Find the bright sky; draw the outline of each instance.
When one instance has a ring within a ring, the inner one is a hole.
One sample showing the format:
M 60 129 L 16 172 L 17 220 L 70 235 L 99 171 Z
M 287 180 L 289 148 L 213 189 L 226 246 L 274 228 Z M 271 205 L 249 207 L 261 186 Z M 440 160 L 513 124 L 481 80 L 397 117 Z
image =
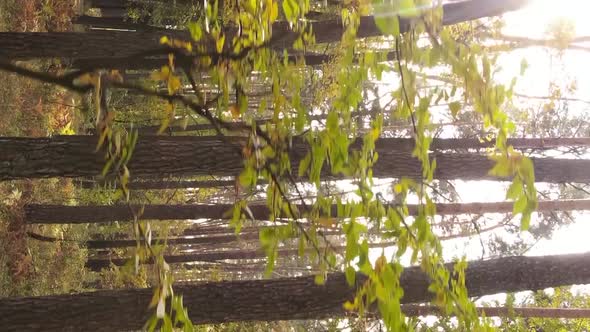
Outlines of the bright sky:
M 496 78 L 502 83 L 507 84 L 520 73 L 521 62 L 524 58 L 529 65 L 524 77 L 519 77 L 515 92 L 535 96 L 548 96 L 551 81 L 562 85 L 575 80 L 578 87 L 574 93 L 563 97 L 590 100 L 590 66 L 588 62 L 590 51 L 576 50 L 567 50 L 558 58 L 556 51 L 541 47 L 521 48 L 504 54 L 499 58 L 498 63 L 502 68 Z M 530 4 L 522 10 L 504 15 L 505 26 L 503 35 L 540 39 L 551 39 L 547 34 L 548 26 L 559 20 L 566 19 L 574 24 L 576 37 L 590 36 L 590 19 L 586 16 L 590 11 L 590 0 L 532 0 Z M 587 245 L 587 237 L 590 232 L 590 213 L 576 213 L 576 223 L 561 229 L 555 233 L 553 239 L 539 242 L 526 255 L 564 254 L 590 251 L 590 245 Z M 484 181 L 472 182 L 456 181 L 456 186 L 463 202 L 504 201 L 507 183 L 500 183 L 493 181 Z M 449 257 L 467 255 L 468 259 L 479 259 L 482 253 L 479 237 L 474 237 L 467 241 L 463 239 L 445 242 L 445 256 Z M 583 102 L 570 103 L 570 113 L 590 111 L 590 105 Z M 387 90 L 395 88 L 397 80 L 392 73 L 392 79 L 384 78 L 384 82 L 389 83 Z M 523 99 L 521 103 L 542 103 L 537 100 Z M 375 257 L 381 253 L 376 249 L 373 253 Z M 590 42 L 580 45 L 590 47 Z
M 556 57 L 556 51 L 541 47 L 531 47 L 516 50 L 502 55 L 498 62 L 502 69 L 496 79 L 507 85 L 514 77 L 519 75 L 522 58 L 530 65 L 524 76 L 519 78 L 514 91 L 524 94 L 538 96 L 547 96 L 551 82 L 566 84 L 572 80 L 577 82 L 578 88 L 572 95 L 563 95 L 566 97 L 590 100 L 590 66 L 588 62 L 590 52 L 578 50 L 566 50 L 560 57 Z M 535 39 L 550 39 L 547 35 L 547 27 L 559 20 L 564 18 L 572 22 L 575 26 L 576 37 L 590 36 L 590 19 L 586 16 L 590 9 L 590 0 L 532 0 L 530 4 L 522 10 L 504 15 L 505 26 L 503 35 L 525 37 Z M 552 240 L 539 242 L 527 255 L 538 255 L 583 252 L 590 251 L 590 246 L 586 244 L 590 228 L 590 213 L 577 213 L 576 223 L 561 229 L 555 233 Z M 507 183 L 500 183 L 493 181 L 484 181 L 472 182 L 456 181 L 456 186 L 463 202 L 504 201 Z M 472 237 L 467 245 L 465 239 L 445 242 L 445 252 L 449 257 L 466 254 L 469 259 L 478 259 L 481 255 L 481 245 L 478 237 Z M 570 113 L 590 111 L 590 105 L 583 103 L 570 103 Z M 525 99 L 523 103 L 541 103 L 540 101 Z M 393 76 L 392 79 L 387 81 L 398 82 Z M 582 45 L 590 47 L 590 43 Z
M 502 64 L 506 71 L 516 73 L 520 65 L 520 59 L 525 58 L 530 66 L 524 77 L 519 80 L 516 90 L 532 95 L 546 95 L 550 80 L 557 80 L 563 82 L 573 79 L 577 82 L 578 88 L 574 95 L 566 96 L 584 99 L 590 99 L 590 66 L 588 62 L 590 53 L 586 51 L 574 50 L 566 50 L 561 59 L 556 59 L 546 50 L 536 47 L 516 51 Z M 504 16 L 506 26 L 504 31 L 505 35 L 542 39 L 546 39 L 546 30 L 549 25 L 559 19 L 567 19 L 575 24 L 575 37 L 590 36 L 590 20 L 587 15 L 590 10 L 590 0 L 533 0 L 529 6 L 521 11 L 508 14 Z M 528 254 L 535 255 L 540 255 L 583 252 L 590 251 L 587 238 L 590 233 L 590 215 L 586 213 L 576 213 L 575 223 L 556 232 L 552 240 L 544 241 L 537 244 Z M 572 111 L 577 112 L 589 112 L 588 105 L 581 103 L 571 103 Z M 578 45 L 590 46 L 590 43 Z

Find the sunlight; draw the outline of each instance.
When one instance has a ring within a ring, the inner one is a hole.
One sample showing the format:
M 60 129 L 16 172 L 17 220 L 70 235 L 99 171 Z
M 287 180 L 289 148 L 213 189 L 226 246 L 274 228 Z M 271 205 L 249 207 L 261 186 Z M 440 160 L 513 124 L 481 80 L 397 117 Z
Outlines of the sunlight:
M 572 22 L 575 26 L 576 36 L 586 35 L 590 34 L 590 21 L 586 15 L 590 7 L 590 2 L 583 0 L 565 0 L 557 2 L 552 0 L 531 0 L 531 4 L 523 10 L 505 15 L 505 23 L 506 21 L 505 33 L 509 35 L 527 36 L 533 38 L 542 38 L 546 32 L 546 27 L 560 19 L 566 19 Z

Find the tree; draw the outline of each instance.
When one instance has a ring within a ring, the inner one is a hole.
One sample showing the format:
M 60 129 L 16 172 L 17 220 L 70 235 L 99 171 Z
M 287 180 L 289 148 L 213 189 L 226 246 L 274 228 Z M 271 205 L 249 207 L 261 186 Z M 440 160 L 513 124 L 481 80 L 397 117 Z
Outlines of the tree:
M 117 205 L 90 206 L 41 205 L 29 204 L 24 207 L 26 221 L 30 224 L 69 223 L 98 223 L 130 221 L 134 220 L 134 213 L 140 215 L 142 219 L 155 220 L 219 219 L 231 219 L 234 208 L 234 204 L 225 204 L 207 205 L 203 204 L 187 205 L 149 205 L 139 206 Z M 489 202 L 477 203 L 442 203 L 436 204 L 436 214 L 445 215 L 499 213 L 511 213 L 513 209 L 513 202 Z M 556 211 L 590 210 L 590 200 L 556 200 L 554 201 L 539 201 L 537 212 Z M 269 208 L 265 205 L 250 205 L 248 208 L 253 218 L 257 220 L 267 220 L 270 214 Z M 419 205 L 407 204 L 408 215 L 414 215 L 418 214 Z M 338 205 L 332 205 L 330 211 L 325 212 L 325 216 L 337 216 Z M 297 205 L 298 211 L 305 211 L 304 205 Z
M 176 287 L 176 291 L 183 294 L 184 303 L 193 322 L 198 324 L 242 321 L 265 320 L 320 319 L 348 314 L 341 304 L 354 298 L 355 288 L 348 286 L 343 272 L 329 275 L 324 285 L 317 285 L 312 277 L 251 281 L 216 282 Z M 49 331 L 62 331 L 66 329 L 105 331 L 139 329 L 151 314 L 147 307 L 152 297 L 151 289 L 134 289 L 130 290 L 113 290 L 67 295 L 0 299 L 0 323 L 6 331 L 38 330 Z M 573 254 L 569 255 L 534 257 L 507 257 L 484 261 L 471 262 L 465 272 L 465 282 L 471 297 L 506 292 L 536 290 L 564 285 L 590 283 L 590 254 Z M 405 269 L 400 280 L 404 293 L 402 303 L 428 302 L 432 294 L 428 291 L 429 279 L 418 267 Z M 362 285 L 366 277 L 358 274 L 356 285 Z
M 428 9 L 411 0 L 388 5 L 394 15 L 362 16 L 363 4 L 342 9 L 341 19 L 308 23 L 305 17 L 309 1 L 283 1 L 284 21 L 278 21 L 280 1 L 236 3 L 228 25 L 218 20 L 216 6 L 207 11 L 206 19 L 190 26 L 190 44 L 176 39 L 176 32 L 169 32 L 171 37 L 157 39 L 144 33 L 121 36 L 122 42 L 107 45 L 118 49 L 106 51 L 107 34 L 101 42 L 94 34 L 85 35 L 95 49 L 88 53 L 71 42 L 85 43 L 79 35 L 47 35 L 54 45 L 39 39 L 38 48 L 29 52 L 24 48 L 39 35 L 19 35 L 9 42 L 0 34 L 1 54 L 17 57 L 51 56 L 82 57 L 102 56 L 125 60 L 166 55 L 169 63 L 151 76 L 162 88 L 153 89 L 122 80 L 117 71 L 93 71 L 105 66 L 98 61 L 81 71 L 55 76 L 27 69 L 19 64 L 0 62 L 0 68 L 82 92 L 95 91 L 96 124 L 103 150 L 94 154 L 92 145 L 60 143 L 61 137 L 36 146 L 31 141 L 7 144 L 8 158 L 0 160 L 2 179 L 99 174 L 120 176 L 126 202 L 131 202 L 125 185 L 130 175 L 155 176 L 163 174 L 194 175 L 214 174 L 236 176 L 245 165 L 238 179 L 241 185 L 251 190 L 259 177 L 268 183 L 265 196 L 272 219 L 290 215 L 289 226 L 261 231 L 260 238 L 270 269 L 283 244 L 298 235 L 303 249 L 314 248 L 318 254 L 316 282 L 323 282 L 324 273 L 335 265 L 335 253 L 320 250 L 318 238 L 305 232 L 305 226 L 297 219 L 341 201 L 324 190 L 322 179 L 343 176 L 355 179 L 357 202 L 349 201 L 336 215 L 346 236 L 346 250 L 342 264 L 348 285 L 354 284 L 357 268 L 367 279 L 348 308 L 361 311 L 365 308 L 377 307 L 386 326 L 393 331 L 403 328 L 404 319 L 399 308 L 402 291 L 398 285 L 402 269 L 398 262 L 406 252 L 424 270 L 422 292 L 433 291 L 438 302 L 453 313 L 466 330 L 484 328 L 461 282 L 463 261 L 455 267 L 460 282 L 450 286 L 441 246 L 431 229 L 435 208 L 426 188 L 433 179 L 512 179 L 507 196 L 515 201 L 513 211 L 523 213 L 522 227 L 526 229 L 537 203 L 535 181 L 586 181 L 584 162 L 528 158 L 508 146 L 506 139 L 514 127 L 502 110 L 513 89 L 493 82 L 495 57 L 488 56 L 482 48 L 469 46 L 451 29 L 442 29 L 442 25 L 481 15 L 495 15 L 522 5 L 524 1 L 455 2 Z M 116 113 L 108 111 L 108 90 L 125 89 L 161 99 L 166 108 L 163 128 L 175 119 L 177 102 L 215 127 L 216 139 L 191 139 L 192 146 L 155 139 L 142 147 L 135 146 L 135 138 L 111 126 Z M 444 98 L 454 117 L 464 103 L 472 107 L 496 136 L 491 160 L 482 154 L 431 153 L 431 103 Z M 393 150 L 380 141 L 384 116 L 377 114 L 359 119 L 351 110 L 363 108 L 363 82 L 373 76 L 380 77 L 385 72 L 399 77 L 399 88 L 390 89 L 399 118 L 410 123 L 414 141 L 412 153 Z M 154 263 L 156 291 L 152 301 L 165 330 L 173 330 L 172 318 L 179 318 L 188 324 L 180 296 L 172 295 L 173 311 L 162 310 L 172 290 L 168 258 L 151 244 L 150 222 L 134 223 L 141 258 Z M 288 61 L 296 49 L 318 50 L 312 42 L 311 28 L 319 32 L 315 38 L 319 43 L 342 40 L 333 50 L 335 63 L 322 71 L 322 83 L 305 87 L 308 69 Z M 383 226 L 396 242 L 397 252 L 389 260 L 383 255 L 373 264 L 369 261 L 368 222 Z M 253 108 L 244 89 L 251 79 L 258 79 L 269 87 L 270 110 L 259 100 L 261 111 L 273 121 L 263 127 L 254 121 Z M 422 89 L 416 82 L 416 71 L 444 69 L 461 81 L 449 92 L 428 87 Z M 400 210 L 372 191 L 373 177 L 404 177 L 393 188 L 399 199 Z M 297 182 L 308 178 L 315 186 L 317 197 L 302 213 L 297 212 L 292 191 L 298 193 Z M 384 63 L 384 54 L 370 51 L 371 40 L 358 56 L 358 37 L 389 36 L 379 42 L 392 49 L 394 67 Z M 411 223 L 406 222 L 406 197 L 417 197 L 421 207 Z M 313 106 L 305 105 L 301 92 L 313 89 L 324 90 Z M 326 111 L 327 117 L 318 127 L 308 118 L 309 109 Z M 131 38 L 145 36 L 145 49 L 138 45 L 127 52 L 123 44 L 132 43 Z M 199 77 L 206 68 L 211 78 L 201 90 Z M 225 130 L 232 130 L 249 138 L 223 137 Z M 235 131 L 230 126 L 226 117 L 243 120 Z M 184 95 L 183 84 L 191 84 L 193 96 Z M 243 214 L 235 213 L 232 223 L 240 225 Z M 407 286 L 404 301 L 411 300 L 412 288 Z M 90 166 L 106 159 L 106 167 Z M 254 318 L 238 310 L 246 320 Z M 218 112 L 210 110 L 217 102 Z
M 134 147 L 133 156 L 127 166 L 135 176 L 199 175 L 238 176 L 243 169 L 242 140 L 229 138 L 224 140 L 213 137 L 181 136 L 165 137 L 147 136 L 141 138 Z M 96 152 L 96 138 L 92 136 L 58 136 L 49 138 L 16 138 L 6 137 L 0 138 L 0 150 L 5 151 L 0 157 L 0 179 L 5 180 L 23 178 L 96 176 L 104 172 L 104 152 Z M 397 139 L 381 139 L 376 142 L 376 151 L 380 156 L 373 168 L 374 177 L 407 177 L 416 179 L 422 177 L 421 162 L 409 154 L 405 143 L 396 146 Z M 465 180 L 496 179 L 488 173 L 495 163 L 484 155 L 437 153 L 432 155 L 437 161 L 437 167 L 434 171 L 434 179 L 461 179 Z M 590 161 L 586 160 L 533 158 L 536 182 L 590 182 L 590 175 L 587 171 Z M 298 166 L 309 150 L 309 145 L 302 140 L 294 139 L 289 153 L 294 174 L 298 173 Z M 360 139 L 350 146 L 350 150 L 360 148 L 362 141 Z M 324 167 L 323 174 L 327 176 L 332 172 Z
M 0 58 L 16 60 L 20 59 L 50 57 L 77 58 L 98 58 L 117 57 L 122 58 L 143 53 L 161 48 L 159 41 L 163 34 L 171 37 L 190 40 L 190 36 L 184 32 L 170 30 L 165 33 L 106 31 L 94 31 L 82 33 L 0 33 Z M 526 4 L 527 0 L 480 0 L 444 4 L 443 9 L 444 15 L 443 24 L 448 25 L 469 21 L 484 17 L 501 15 L 506 12 L 519 9 Z M 345 30 L 340 19 L 312 23 L 312 29 L 315 33 L 315 38 L 317 43 L 339 42 Z M 274 35 L 280 37 L 272 39 L 271 46 L 280 49 L 289 49 L 300 35 L 291 29 L 288 22 L 281 21 L 274 24 L 272 28 Z M 372 16 L 368 16 L 361 19 L 357 32 L 357 37 L 362 38 L 383 35 Z M 399 23 L 402 33 L 410 28 L 410 21 L 406 20 Z M 228 42 L 236 34 L 236 29 L 228 29 L 226 33 Z M 160 54 L 165 55 L 165 50 Z

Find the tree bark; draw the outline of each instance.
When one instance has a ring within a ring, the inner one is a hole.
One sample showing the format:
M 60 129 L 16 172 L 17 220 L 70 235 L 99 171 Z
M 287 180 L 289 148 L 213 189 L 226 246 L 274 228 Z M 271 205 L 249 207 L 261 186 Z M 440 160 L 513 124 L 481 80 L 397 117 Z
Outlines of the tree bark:
M 227 250 L 223 251 L 201 252 L 200 253 L 177 255 L 164 255 L 164 258 L 168 264 L 172 264 L 198 262 L 216 262 L 226 260 L 239 260 L 262 259 L 266 258 L 265 252 L 261 250 Z M 86 267 L 93 271 L 100 271 L 104 268 L 108 267 L 112 264 L 116 266 L 122 266 L 129 262 L 130 258 L 90 258 L 86 263 Z M 283 249 L 278 251 L 278 257 L 292 257 L 298 255 L 298 249 Z M 147 264 L 152 264 L 154 261 L 148 261 Z
M 132 181 L 128 184 L 128 188 L 132 190 L 144 190 L 167 189 L 205 188 L 234 187 L 236 184 L 236 180 L 145 180 L 143 181 Z M 107 185 L 109 182 L 102 181 L 80 181 L 76 183 L 80 188 L 87 189 L 94 189 L 98 187 Z M 265 184 L 266 182 L 261 180 L 256 184 Z
M 152 240 L 154 243 L 158 242 L 165 243 L 168 245 L 187 245 L 204 246 L 206 245 L 208 250 L 211 250 L 224 244 L 235 242 L 239 240 L 247 241 L 259 239 L 259 232 L 248 232 L 246 233 L 234 234 L 200 237 L 186 237 L 164 238 L 155 238 Z M 89 240 L 82 243 L 87 249 L 109 249 L 131 247 L 136 246 L 137 242 L 135 239 L 115 239 L 113 240 Z M 31 232 L 27 232 L 28 236 L 34 239 L 45 242 L 61 242 L 62 240 L 57 238 L 45 236 Z
M 262 321 L 308 319 L 321 319 L 347 315 L 342 303 L 353 298 L 356 288 L 348 286 L 343 273 L 336 273 L 328 276 L 325 285 L 315 285 L 313 277 L 300 277 L 269 280 L 217 282 L 177 286 L 175 292 L 182 295 L 190 317 L 194 323 L 199 324 L 241 321 Z M 99 331 L 132 330 L 140 329 L 151 313 L 147 308 L 152 296 L 152 289 L 135 289 L 131 290 L 109 290 L 77 294 L 36 297 L 0 298 L 0 325 L 6 331 L 77 331 L 84 330 Z M 472 297 L 508 292 L 535 290 L 566 285 L 590 283 L 590 253 L 536 257 L 511 257 L 471 262 L 466 271 L 466 285 Z M 400 285 L 404 290 L 403 303 L 429 302 L 432 296 L 428 289 L 429 284 L 428 277 L 415 266 L 404 270 L 401 277 Z M 359 275 L 357 279 L 359 286 L 364 279 Z
M 43 205 L 32 204 L 24 206 L 26 221 L 30 224 L 49 224 L 54 223 L 67 224 L 90 223 L 101 223 L 130 221 L 135 218 L 127 205 L 103 205 L 83 206 Z M 178 220 L 201 219 L 230 219 L 234 208 L 233 204 L 219 204 L 215 205 L 143 205 L 143 213 L 139 218 L 147 220 Z M 478 202 L 474 203 L 442 203 L 436 204 L 436 214 L 441 215 L 475 214 L 494 213 L 510 213 L 513 209 L 513 202 L 491 202 L 487 203 Z M 590 210 L 590 200 L 570 200 L 540 201 L 537 208 L 539 212 L 553 211 Z M 266 205 L 250 205 L 249 208 L 254 218 L 260 220 L 269 220 L 270 211 Z M 419 205 L 407 204 L 409 215 L 416 215 Z M 337 216 L 337 205 L 333 205 L 329 216 Z M 305 211 L 305 206 L 295 205 L 299 211 Z M 142 206 L 132 206 L 134 211 L 138 211 Z
M 72 18 L 72 24 L 77 24 L 84 25 L 90 28 L 99 29 L 117 29 L 135 31 L 150 31 L 154 32 L 163 31 L 167 31 L 167 29 L 162 28 L 141 23 L 135 23 L 130 20 L 126 20 L 122 18 L 110 17 L 98 17 L 83 15 Z
M 85 0 L 87 4 L 87 8 L 126 8 L 127 6 L 127 1 L 121 0 Z
M 239 249 L 235 250 L 213 250 L 205 252 L 176 255 L 163 255 L 166 262 L 170 264 L 198 262 L 216 262 L 226 260 L 235 260 L 266 259 L 266 253 L 261 249 L 250 249 L 248 250 Z M 87 260 L 86 267 L 94 271 L 98 271 L 111 265 L 122 266 L 134 258 L 128 257 L 126 258 L 92 258 Z M 299 249 L 286 248 L 277 250 L 277 258 L 297 258 L 299 254 Z M 391 247 L 397 243 L 390 241 L 389 242 L 369 243 L 367 248 L 382 248 Z M 335 253 L 342 253 L 346 250 L 346 246 L 330 246 L 330 250 Z M 305 250 L 306 256 L 314 252 L 315 249 L 310 248 Z M 154 264 L 151 260 L 145 264 Z M 324 248 L 320 247 L 323 253 Z
M 122 58 L 148 51 L 161 48 L 159 40 L 162 35 L 189 40 L 189 33 L 171 31 L 154 33 L 142 32 L 98 31 L 79 33 L 74 32 L 52 33 L 16 33 L 4 32 L 0 33 L 0 58 L 13 60 L 34 58 L 57 57 L 82 59 L 117 57 Z M 449 25 L 491 16 L 497 16 L 509 11 L 518 10 L 526 4 L 527 0 L 474 0 L 443 4 L 443 25 Z M 317 43 L 339 42 L 345 29 L 340 19 L 310 23 Z M 277 22 L 272 26 L 273 34 L 271 46 L 278 49 L 288 49 L 299 36 L 297 32 L 292 31 L 287 22 Z M 381 35 L 381 31 L 376 25 L 373 16 L 366 16 L 361 18 L 357 34 L 359 38 L 371 37 Z M 411 22 L 400 18 L 400 32 L 408 31 Z M 226 39 L 231 41 L 236 29 L 226 30 Z
M 241 172 L 244 163 L 239 139 L 232 139 L 232 143 L 222 141 L 215 137 L 189 136 L 155 137 L 146 135 L 138 141 L 128 166 L 133 176 L 141 177 L 158 176 L 197 176 L 201 175 L 236 176 Z M 103 152 L 96 152 L 96 136 L 55 136 L 50 138 L 0 137 L 0 180 L 8 180 L 24 178 L 75 177 L 98 176 L 102 171 L 105 162 Z M 380 158 L 373 168 L 373 176 L 378 177 L 406 177 L 418 179 L 422 177 L 422 164 L 406 151 L 408 147 L 393 139 L 384 138 L 376 141 L 376 149 Z M 488 174 L 494 163 L 485 156 L 474 154 L 435 153 L 431 155 L 437 159 L 437 167 L 434 173 L 436 179 L 458 179 L 467 180 L 498 179 Z M 532 158 L 534 164 L 536 180 L 540 182 L 590 182 L 590 160 Z M 294 139 L 290 155 L 293 174 L 297 174 L 299 162 L 307 153 L 309 145 L 302 140 Z M 359 139 L 351 145 L 350 149 L 359 149 L 363 142 Z M 322 174 L 329 176 L 330 171 L 326 168 Z
M 579 319 L 590 318 L 590 309 L 586 308 L 554 308 L 532 307 L 516 307 L 512 308 L 508 307 L 477 307 L 477 311 L 481 314 L 485 314 L 486 317 L 517 317 L 556 318 Z M 431 305 L 406 304 L 402 306 L 402 311 L 408 316 L 421 316 L 440 315 L 441 311 L 439 307 Z

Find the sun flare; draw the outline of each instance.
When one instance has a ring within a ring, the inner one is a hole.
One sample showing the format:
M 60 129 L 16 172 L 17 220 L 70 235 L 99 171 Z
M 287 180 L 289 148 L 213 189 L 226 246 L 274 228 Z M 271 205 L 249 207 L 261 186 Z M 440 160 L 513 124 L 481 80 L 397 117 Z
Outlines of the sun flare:
M 521 11 L 512 13 L 506 15 L 506 25 L 505 32 L 506 34 L 540 38 L 545 37 L 548 27 L 556 22 L 566 20 L 575 26 L 575 36 L 582 36 L 590 34 L 590 21 L 586 15 L 590 9 L 590 1 L 582 0 L 563 0 L 558 2 L 551 0 L 531 0 L 529 5 Z

